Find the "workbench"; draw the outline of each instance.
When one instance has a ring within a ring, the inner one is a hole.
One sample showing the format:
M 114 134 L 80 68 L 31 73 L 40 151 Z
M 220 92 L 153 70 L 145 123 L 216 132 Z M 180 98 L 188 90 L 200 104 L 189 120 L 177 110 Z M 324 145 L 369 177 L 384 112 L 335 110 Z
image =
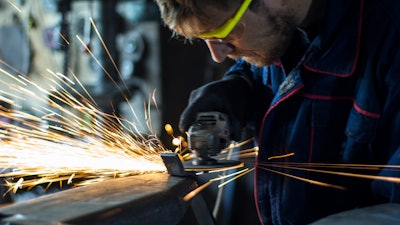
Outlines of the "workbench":
M 40 197 L 6 206 L 0 208 L 1 219 L 0 224 L 15 225 L 30 224 L 51 225 L 55 224 L 60 225 L 64 224 L 87 225 L 109 225 L 113 224 L 118 225 L 132 224 L 139 225 L 153 225 L 165 224 L 172 225 L 177 224 L 181 221 L 189 207 L 196 207 L 196 212 L 201 213 L 196 217 L 199 224 L 213 224 L 213 217 L 209 214 L 205 213 L 207 209 L 204 201 L 198 198 L 194 198 L 189 202 L 185 202 L 182 198 L 189 192 L 197 187 L 195 180 L 189 177 L 179 177 L 171 176 L 165 173 L 157 173 L 118 178 L 96 183 L 86 186 L 78 187 L 46 195 Z

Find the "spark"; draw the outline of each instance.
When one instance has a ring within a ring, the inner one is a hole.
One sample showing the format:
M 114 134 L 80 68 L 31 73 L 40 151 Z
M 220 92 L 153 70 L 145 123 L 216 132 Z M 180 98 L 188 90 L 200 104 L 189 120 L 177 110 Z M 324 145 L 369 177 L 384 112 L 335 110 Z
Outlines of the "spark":
M 7 77 L 8 77 L 14 80 L 15 81 L 16 81 L 25 86 L 27 84 L 25 83 L 19 79 L 17 78 L 12 74 L 11 74 L 3 69 L 1 67 L 0 69 L 0 73 L 7 75 Z M 7 83 L 3 82 L 5 81 L 0 80 L 0 82 L 7 85 Z
M 3 96 L 1 98 L 11 105 L 12 111 L 4 110 L 0 111 L 0 116 L 14 122 L 0 122 L 0 137 L 3 141 L 0 147 L 0 168 L 9 168 L 9 171 L 5 170 L 0 174 L 6 181 L 6 185 L 15 192 L 22 188 L 28 188 L 34 185 L 66 181 L 67 184 L 84 185 L 103 180 L 146 173 L 165 172 L 165 167 L 158 153 L 165 150 L 156 138 L 154 134 L 146 136 L 134 132 L 136 125 L 115 116 L 106 114 L 97 109 L 90 99 L 83 98 L 73 87 L 81 82 L 67 78 L 62 74 L 49 71 L 52 83 L 56 85 L 60 92 L 54 93 L 46 90 L 24 76 L 13 77 L 23 86 L 16 85 L 12 90 L 17 93 L 12 94 L 5 91 L 0 92 L 6 96 L 19 95 L 23 99 L 36 99 L 47 104 L 33 109 L 43 115 L 37 116 L 19 111 L 13 101 Z M 37 93 L 42 93 L 53 98 L 53 100 L 44 99 Z M 83 100 L 79 101 L 71 94 L 75 93 Z M 60 83 L 72 90 L 68 92 Z M 35 177 L 30 179 L 23 179 L 26 177 Z M 121 125 L 123 120 L 127 125 Z M 0 71 L 9 76 L 5 71 Z M 88 122 L 85 118 L 89 118 Z
M 186 160 L 190 160 L 192 157 L 192 155 L 188 148 L 188 144 L 183 136 L 175 136 L 173 127 L 169 124 L 165 124 L 164 128 L 167 134 L 171 136 L 172 140 L 172 145 L 176 147 L 174 151 L 174 153 L 179 154 L 186 162 Z
M 81 44 L 85 49 L 91 56 L 95 61 L 99 67 L 100 67 L 110 80 L 116 87 L 118 86 L 114 79 L 113 79 L 108 71 L 104 67 L 101 63 L 99 59 L 98 59 L 87 45 L 80 37 L 79 35 L 75 35 L 77 39 L 78 39 Z
M 220 188 L 242 176 L 244 176 L 258 168 L 266 171 L 295 179 L 315 185 L 342 190 L 347 190 L 347 187 L 298 176 L 285 172 L 279 171 L 273 168 L 296 170 L 334 175 L 340 176 L 357 178 L 375 180 L 379 180 L 396 183 L 400 183 L 400 177 L 386 176 L 373 175 L 361 173 L 361 170 L 373 170 L 377 171 L 384 170 L 400 171 L 400 165 L 384 165 L 362 164 L 315 163 L 287 162 L 267 162 L 265 163 L 258 163 L 250 169 L 248 168 L 238 172 L 240 174 L 222 183 L 218 187 Z M 252 157 L 254 160 L 258 152 L 258 147 L 251 147 L 253 148 L 244 149 L 237 152 L 233 152 L 230 156 L 239 157 L 243 162 L 243 158 Z M 217 180 L 225 179 L 227 177 L 219 177 L 211 180 L 189 193 L 185 197 L 185 199 L 190 199 Z M 220 154 L 217 158 L 220 159 L 227 159 L 227 152 L 229 148 L 233 148 L 244 145 L 244 143 L 235 143 L 237 144 L 231 145 Z M 287 154 L 269 157 L 268 160 L 287 158 L 294 156 L 294 153 L 289 153 Z M 359 170 L 356 172 L 348 172 L 336 171 L 333 169 L 350 169 Z M 208 173 L 222 172 L 218 170 L 212 170 Z M 225 171 L 230 169 L 226 169 Z
M 314 180 L 301 177 L 297 176 L 282 172 L 270 169 L 263 167 L 258 167 L 260 168 L 264 170 L 265 170 L 278 174 L 292 178 L 306 182 L 317 185 L 322 186 L 329 187 L 337 189 L 346 190 L 346 188 L 341 186 L 331 184 Z
M 160 153 L 166 151 L 153 131 L 150 114 L 150 103 L 145 106 L 146 114 L 144 119 L 150 131 L 145 134 L 138 129 L 138 125 L 117 116 L 105 113 L 98 109 L 97 103 L 79 80 L 77 75 L 68 67 L 68 75 L 46 68 L 46 74 L 39 74 L 47 80 L 48 87 L 42 87 L 43 84 L 37 84 L 27 76 L 21 74 L 0 58 L 0 63 L 18 73 L 14 74 L 0 68 L 0 75 L 11 79 L 13 83 L 8 83 L 7 79 L 0 79 L 0 83 L 8 87 L 10 91 L 0 90 L 0 99 L 11 107 L 0 107 L 0 117 L 5 120 L 0 120 L 0 168 L 3 168 L 0 177 L 4 179 L 7 186 L 14 192 L 24 188 L 28 189 L 40 184 L 64 183 L 76 186 L 85 185 L 109 179 L 146 173 L 165 172 L 166 168 L 161 160 Z M 96 27 L 94 21 L 90 18 L 91 23 L 122 82 L 126 85 L 115 62 Z M 80 37 L 76 35 L 77 39 L 109 78 L 118 89 L 118 85 Z M 31 107 L 34 113 L 27 113 L 23 108 L 21 102 L 32 100 L 40 102 L 38 106 Z M 61 37 L 68 46 L 71 42 L 60 32 Z M 121 91 L 124 98 L 134 112 L 127 96 Z M 149 99 L 156 102 L 154 91 Z M 21 13 L 16 5 L 9 1 L 9 3 Z
M 7 144 L 3 144 L 0 148 L 0 167 L 4 168 L 12 166 L 11 172 L 3 172 L 0 176 L 5 178 L 10 177 L 14 179 L 19 177 L 36 176 L 39 178 L 22 181 L 20 179 L 15 183 L 11 182 L 7 179 L 11 185 L 17 188 L 22 188 L 30 184 L 49 183 L 57 181 L 66 181 L 71 184 L 73 179 L 96 177 L 105 180 L 111 178 L 128 176 L 153 172 L 159 172 L 164 171 L 164 165 L 157 159 L 156 155 L 151 156 L 145 155 L 140 156 L 136 155 L 134 151 L 129 151 L 111 146 L 101 146 L 97 140 L 87 140 L 87 143 L 82 143 L 78 140 L 64 140 L 64 144 L 57 143 L 50 141 L 33 138 L 20 138 Z M 76 186 L 82 185 L 77 181 Z
M 233 177 L 233 178 L 226 181 L 218 185 L 218 188 L 220 188 L 233 181 L 234 180 L 235 180 L 255 170 L 254 166 L 253 168 L 249 169 L 250 168 L 246 168 L 238 172 L 231 174 L 234 175 L 238 174 L 238 175 Z
M 314 169 L 310 168 L 305 168 L 297 166 L 296 167 L 288 165 L 270 164 L 265 164 L 271 167 L 277 167 L 287 169 L 306 171 L 320 173 L 350 177 L 366 179 L 377 180 L 387 181 L 396 183 L 400 183 L 400 177 L 379 176 L 375 175 L 361 174 L 359 173 L 341 172 L 329 170 Z M 311 163 L 304 164 L 302 165 L 313 166 L 318 166 L 325 165 L 331 168 L 334 167 L 338 168 L 353 169 L 389 169 L 387 168 L 394 169 L 400 169 L 400 166 L 392 165 L 375 165 L 353 164 L 327 164 L 315 163 L 317 164 Z
M 257 155 L 259 150 L 258 146 L 253 146 L 253 145 L 252 142 L 254 142 L 254 138 L 252 138 L 239 142 L 233 142 L 226 148 L 221 150 L 221 153 L 217 156 L 218 160 L 224 160 L 228 158 L 239 158 L 237 159 L 243 160 L 247 158 L 252 158 L 254 159 Z M 242 149 L 243 147 L 244 146 L 249 144 L 250 144 L 252 145 L 252 147 L 246 149 Z M 237 151 L 231 151 L 234 149 L 241 149 Z
M 100 33 L 93 19 L 90 17 L 89 19 L 94 30 L 102 45 L 112 63 L 120 79 L 125 87 L 128 87 L 118 67 L 109 50 Z M 109 78 L 114 82 L 111 76 L 107 73 L 106 73 Z M 127 88 L 128 92 L 128 93 L 130 96 L 129 89 Z M 86 51 L 88 49 L 85 44 Z M 126 99 L 126 96 L 122 96 L 125 97 Z M 157 105 L 156 106 L 158 109 Z
M 183 201 L 189 201 L 199 193 L 216 181 L 225 180 L 226 178 L 233 177 L 235 177 L 219 185 L 219 187 L 223 187 L 224 186 L 228 183 L 252 171 L 246 168 L 246 169 L 230 174 L 222 176 L 218 176 L 218 177 L 211 179 L 209 181 L 198 187 L 184 196 Z
M 12 6 L 20 13 L 22 13 L 22 10 L 14 3 L 10 0 L 8 0 L 8 3 Z
M 243 160 L 247 158 L 249 158 L 253 159 L 257 156 L 258 152 L 258 148 L 257 146 L 246 149 L 243 149 L 239 151 L 230 153 L 230 157 L 235 158 L 239 158 L 237 159 Z M 228 154 L 227 152 L 222 152 L 218 157 L 219 160 L 223 160 L 227 158 Z
M 189 201 L 198 194 L 213 183 L 213 182 L 217 181 L 212 179 L 208 181 L 202 185 L 198 187 L 184 196 L 183 201 L 187 202 Z
M 272 156 L 267 159 L 269 160 L 275 159 L 286 158 L 292 156 L 294 156 L 294 153 L 290 153 L 286 154 L 277 156 Z
M 111 55 L 111 54 L 101 35 L 93 19 L 90 17 L 89 19 L 93 28 L 97 35 L 103 47 L 112 63 L 118 74 L 121 76 L 121 74 L 119 70 L 117 65 L 116 65 L 115 61 Z M 86 45 L 85 46 L 86 48 Z
M 70 43 L 66 37 L 64 37 L 66 36 L 61 33 L 59 33 L 59 35 L 64 41 L 67 45 L 70 45 Z

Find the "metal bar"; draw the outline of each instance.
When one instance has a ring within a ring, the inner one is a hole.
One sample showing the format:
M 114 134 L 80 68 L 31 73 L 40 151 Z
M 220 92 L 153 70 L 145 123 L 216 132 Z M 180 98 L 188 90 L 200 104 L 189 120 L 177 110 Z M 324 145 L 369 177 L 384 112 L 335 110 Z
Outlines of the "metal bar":
M 201 195 L 197 195 L 191 200 L 191 204 L 193 211 L 194 215 L 199 225 L 216 225 L 216 222 L 212 214 L 205 201 Z
M 14 225 L 31 224 L 40 224 L 44 225 L 57 224 L 74 224 L 78 225 L 82 224 L 101 225 L 105 224 L 109 225 L 116 224 L 120 225 L 131 224 L 139 225 L 178 224 L 182 219 L 191 202 L 185 202 L 181 199 L 197 186 L 196 182 L 189 177 L 176 177 L 160 173 L 134 176 L 105 181 L 82 187 L 79 187 L 40 197 L 0 208 L 0 214 L 7 217 L 0 218 L 0 224 Z

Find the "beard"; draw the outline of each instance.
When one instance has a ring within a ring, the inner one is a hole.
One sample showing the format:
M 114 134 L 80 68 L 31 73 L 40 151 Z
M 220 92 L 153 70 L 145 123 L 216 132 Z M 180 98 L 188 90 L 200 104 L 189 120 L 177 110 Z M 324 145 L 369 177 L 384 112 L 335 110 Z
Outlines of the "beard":
M 285 15 L 283 12 L 279 13 L 273 14 L 267 9 L 263 7 L 265 11 L 266 19 L 264 24 L 266 24 L 264 28 L 256 31 L 256 35 L 253 37 L 254 41 L 253 45 L 254 47 L 249 49 L 243 50 L 237 49 L 230 57 L 234 59 L 242 58 L 244 60 L 249 63 L 260 67 L 272 64 L 280 60 L 285 53 L 292 41 L 297 25 L 293 16 L 289 15 Z
M 281 36 L 280 40 L 276 41 L 276 44 L 271 47 L 270 45 L 266 46 L 262 46 L 260 47 L 264 47 L 261 51 L 253 53 L 254 54 L 243 55 L 241 58 L 247 62 L 249 63 L 260 67 L 270 65 L 280 60 L 281 58 L 285 53 L 292 39 L 292 33 L 290 33 L 290 35 Z

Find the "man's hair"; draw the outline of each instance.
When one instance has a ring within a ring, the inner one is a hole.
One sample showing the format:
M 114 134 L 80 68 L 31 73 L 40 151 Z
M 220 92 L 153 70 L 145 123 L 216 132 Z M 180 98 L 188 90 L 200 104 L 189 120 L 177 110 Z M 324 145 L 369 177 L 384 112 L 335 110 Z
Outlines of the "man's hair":
M 240 4 L 244 0 L 155 0 L 160 10 L 161 16 L 164 22 L 169 28 L 181 35 L 187 36 L 185 34 L 189 33 L 191 29 L 187 24 L 188 19 L 195 18 L 199 21 L 204 25 L 212 24 L 212 19 L 206 9 L 208 7 L 215 7 L 218 9 L 225 11 Z

